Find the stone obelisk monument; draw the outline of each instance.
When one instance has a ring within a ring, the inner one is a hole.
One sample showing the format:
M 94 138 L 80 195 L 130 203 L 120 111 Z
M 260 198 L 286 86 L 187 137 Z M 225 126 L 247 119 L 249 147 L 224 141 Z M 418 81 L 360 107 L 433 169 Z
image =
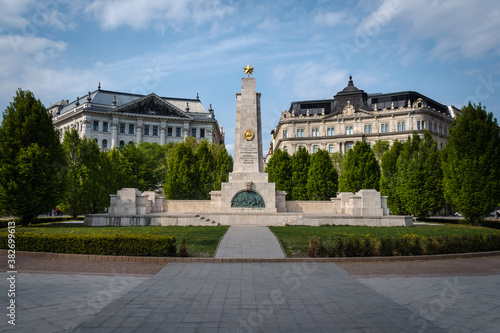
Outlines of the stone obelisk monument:
M 260 93 L 256 93 L 256 79 L 249 76 L 254 69 L 249 65 L 244 68 L 247 77 L 242 78 L 241 93 L 236 94 L 237 101 L 236 116 L 234 158 L 233 172 L 229 174 L 229 183 L 221 183 L 221 189 L 220 193 L 212 192 L 212 201 L 220 205 L 220 212 L 274 212 L 283 211 L 285 192 L 276 192 L 275 183 L 268 183 L 268 175 L 264 172 L 262 143 Z

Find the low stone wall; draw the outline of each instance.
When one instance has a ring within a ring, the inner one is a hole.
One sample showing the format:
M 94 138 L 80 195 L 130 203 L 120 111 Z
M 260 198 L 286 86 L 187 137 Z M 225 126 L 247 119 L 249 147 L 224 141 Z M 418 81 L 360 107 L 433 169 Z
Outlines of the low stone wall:
M 357 217 L 341 215 L 322 215 L 295 213 L 283 213 L 279 214 L 259 213 L 211 213 L 189 214 L 162 213 L 158 214 L 117 216 L 106 214 L 86 215 L 84 224 L 88 226 L 188 226 L 245 225 L 275 226 L 296 225 L 314 226 L 329 225 L 348 225 L 371 226 L 412 226 L 413 222 L 411 217 L 399 216 L 389 216 Z
M 164 212 L 187 213 L 212 212 L 215 210 L 210 200 L 164 200 Z
M 325 213 L 330 214 L 334 213 L 334 207 L 332 201 L 286 201 L 286 211 L 288 212 L 317 213 Z

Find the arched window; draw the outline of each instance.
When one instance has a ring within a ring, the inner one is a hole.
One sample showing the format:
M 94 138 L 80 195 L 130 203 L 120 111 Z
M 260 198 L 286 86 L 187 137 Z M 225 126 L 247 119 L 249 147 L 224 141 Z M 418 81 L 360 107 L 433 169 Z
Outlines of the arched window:
M 102 141 L 102 148 L 107 149 L 107 141 L 108 140 L 104 139 Z
M 385 124 L 385 132 L 389 132 L 389 124 Z
M 421 129 L 421 125 L 420 121 L 417 121 L 417 130 L 420 130 Z
M 125 145 L 124 141 L 122 139 L 119 143 L 119 148 L 123 148 Z
M 406 131 L 406 129 L 405 122 L 402 122 L 402 131 Z

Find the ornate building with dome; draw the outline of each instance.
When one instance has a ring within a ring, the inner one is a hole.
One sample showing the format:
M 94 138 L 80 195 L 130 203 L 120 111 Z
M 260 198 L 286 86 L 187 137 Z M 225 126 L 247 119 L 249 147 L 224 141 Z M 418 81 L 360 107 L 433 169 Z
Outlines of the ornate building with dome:
M 385 140 L 391 144 L 396 140 L 405 141 L 414 130 L 423 136 L 424 130 L 429 130 L 438 145 L 439 150 L 443 148 L 447 141 L 450 124 L 459 112 L 455 107 L 444 105 L 414 91 L 406 91 L 382 94 L 383 93 L 368 94 L 354 86 L 351 76 L 348 85 L 331 99 L 292 102 L 288 111 L 283 111 L 278 124 L 271 133 L 272 138 L 268 152 L 267 159 L 278 149 L 284 150 L 293 155 L 300 147 L 304 147 L 310 154 L 320 149 L 326 150 L 330 153 L 345 152 L 353 146 L 356 141 L 364 139 L 372 145 L 379 140 Z
M 205 139 L 211 142 L 224 144 L 224 132 L 215 118 L 214 111 L 211 106 L 208 111 L 203 106 L 198 96 L 194 99 L 189 99 L 161 97 L 153 93 L 146 95 L 142 95 L 105 90 L 101 90 L 100 83 L 98 89 L 75 101 L 63 100 L 49 107 L 48 111 L 52 114 L 55 127 L 63 132 L 75 128 L 81 137 L 93 138 L 103 150 L 121 146 L 131 142 L 138 143 L 142 141 L 149 142 L 155 142 L 162 145 L 171 141 L 181 141 L 190 136 L 201 140 Z

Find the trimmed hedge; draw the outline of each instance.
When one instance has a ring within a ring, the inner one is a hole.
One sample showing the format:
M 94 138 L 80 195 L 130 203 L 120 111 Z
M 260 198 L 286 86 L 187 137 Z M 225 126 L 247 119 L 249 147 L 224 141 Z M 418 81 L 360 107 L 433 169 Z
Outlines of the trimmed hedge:
M 25 251 L 62 253 L 104 255 L 137 256 L 155 256 L 159 257 L 176 256 L 176 238 L 169 236 L 129 235 L 97 235 L 75 234 L 46 234 L 24 233 L 16 233 L 15 238 L 16 250 Z M 0 236 L 0 248 L 7 249 L 7 234 Z
M 309 242 L 308 249 L 308 255 L 311 257 L 345 257 L 372 256 L 396 256 L 423 255 L 461 253 L 489 251 L 496 251 L 500 250 L 500 235 L 494 234 L 487 235 L 479 234 L 466 235 L 429 237 L 407 235 L 399 237 L 382 237 L 378 243 L 371 237 L 358 238 L 360 237 L 344 239 L 339 237 L 336 241 L 327 241 L 317 237 L 312 237 Z
M 85 217 L 78 217 L 74 219 L 70 217 L 40 217 L 31 222 L 30 225 L 33 225 L 47 223 L 55 222 L 72 221 L 76 220 L 79 221 L 83 221 Z M 14 221 L 16 224 L 16 226 L 21 226 L 21 224 L 20 220 L 16 218 L 17 219 L 4 220 L 0 221 L 0 229 L 9 227 L 8 226 L 8 222 L 10 222 Z

